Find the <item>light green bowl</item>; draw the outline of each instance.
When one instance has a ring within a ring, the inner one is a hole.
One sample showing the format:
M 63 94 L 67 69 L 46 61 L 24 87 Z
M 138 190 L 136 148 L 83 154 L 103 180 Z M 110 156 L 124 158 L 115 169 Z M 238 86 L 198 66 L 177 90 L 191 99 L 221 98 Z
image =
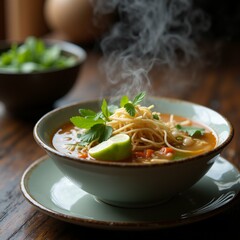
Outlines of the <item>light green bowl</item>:
M 100 101 L 81 102 L 58 108 L 44 115 L 36 124 L 34 128 L 34 137 L 36 141 L 54 161 L 57 167 L 62 171 L 64 175 L 82 189 L 87 192 L 106 203 L 123 207 L 140 207 L 151 206 L 163 202 L 188 189 L 204 176 L 214 163 L 223 149 L 229 144 L 233 137 L 233 128 L 230 122 L 223 116 L 215 111 L 203 106 L 193 103 L 174 99 L 149 97 L 146 102 L 142 104 L 147 106 L 151 104 L 155 106 L 154 110 L 164 113 L 170 113 L 189 118 L 209 126 L 215 133 L 218 138 L 217 146 L 212 150 L 206 153 L 193 157 L 172 162 L 144 164 L 145 163 L 127 163 L 103 161 L 96 161 L 76 158 L 64 155 L 53 148 L 51 141 L 52 134 L 73 116 L 78 114 L 78 108 L 86 108 L 99 110 L 100 106 Z

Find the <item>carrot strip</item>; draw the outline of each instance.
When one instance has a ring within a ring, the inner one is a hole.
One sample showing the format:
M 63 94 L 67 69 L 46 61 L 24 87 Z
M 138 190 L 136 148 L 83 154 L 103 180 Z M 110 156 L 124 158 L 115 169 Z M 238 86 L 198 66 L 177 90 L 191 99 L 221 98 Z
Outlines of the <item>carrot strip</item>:
M 146 158 L 150 158 L 154 152 L 154 150 L 150 149 L 146 149 L 145 152 L 145 156 Z
M 173 153 L 173 149 L 169 147 L 163 147 L 160 149 L 161 153 L 165 155 L 169 153 Z
M 88 156 L 89 155 L 85 152 L 80 152 L 78 155 L 79 159 L 80 158 L 86 159 Z

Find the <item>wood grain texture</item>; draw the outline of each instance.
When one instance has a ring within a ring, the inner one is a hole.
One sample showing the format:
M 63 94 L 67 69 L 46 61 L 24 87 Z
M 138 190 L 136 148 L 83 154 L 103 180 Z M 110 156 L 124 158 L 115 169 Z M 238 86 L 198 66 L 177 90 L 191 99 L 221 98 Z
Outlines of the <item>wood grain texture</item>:
M 7 114 L 3 105 L 0 105 L 0 240 L 15 239 L 52 239 L 93 239 L 97 238 L 126 239 L 143 237 L 140 239 L 176 239 L 180 236 L 186 239 L 193 239 L 193 237 L 208 238 L 215 238 L 225 235 L 229 238 L 232 235 L 239 237 L 240 211 L 240 199 L 236 200 L 235 204 L 221 214 L 194 224 L 169 229 L 165 229 L 154 231 L 132 231 L 128 232 L 124 231 L 113 231 L 94 229 L 79 226 L 68 223 L 52 218 L 41 212 L 31 205 L 23 196 L 20 190 L 20 179 L 24 171 L 31 163 L 46 154 L 35 142 L 33 136 L 33 126 L 37 120 L 29 121 L 13 118 Z M 171 73 L 157 69 L 152 74 L 153 80 L 152 84 L 153 88 L 152 94 L 157 96 L 172 97 L 179 98 L 205 105 L 221 113 L 229 119 L 233 125 L 235 130 L 234 138 L 222 155 L 240 169 L 240 106 L 240 62 L 237 60 L 240 53 L 240 46 L 229 46 L 223 53 L 221 59 L 222 61 L 217 64 L 196 70 L 188 68 L 181 72 L 177 71 Z M 67 103 L 78 100 L 81 101 L 98 98 L 111 92 L 105 79 L 98 67 L 99 54 L 89 50 L 87 60 L 77 83 L 69 93 L 59 104 Z

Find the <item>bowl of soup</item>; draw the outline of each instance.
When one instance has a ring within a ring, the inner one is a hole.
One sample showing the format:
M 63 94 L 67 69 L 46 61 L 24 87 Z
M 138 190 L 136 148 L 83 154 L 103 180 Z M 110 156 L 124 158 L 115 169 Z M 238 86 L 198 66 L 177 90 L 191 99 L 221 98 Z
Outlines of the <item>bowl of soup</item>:
M 13 116 L 31 118 L 39 117 L 55 107 L 55 102 L 63 97 L 74 87 L 87 56 L 86 52 L 81 46 L 65 41 L 54 39 L 45 39 L 30 36 L 21 42 L 10 41 L 4 40 L 0 42 L 0 100 L 5 106 L 7 113 Z
M 81 189 L 94 196 L 98 200 L 115 206 L 128 207 L 144 207 L 160 204 L 187 190 L 202 178 L 212 166 L 222 151 L 230 142 L 233 136 L 233 128 L 230 122 L 219 113 L 205 106 L 183 100 L 148 96 L 142 91 L 132 99 L 126 96 L 113 100 L 107 99 L 73 103 L 48 112 L 37 121 L 34 127 L 33 134 L 36 142 L 43 148 L 63 174 Z

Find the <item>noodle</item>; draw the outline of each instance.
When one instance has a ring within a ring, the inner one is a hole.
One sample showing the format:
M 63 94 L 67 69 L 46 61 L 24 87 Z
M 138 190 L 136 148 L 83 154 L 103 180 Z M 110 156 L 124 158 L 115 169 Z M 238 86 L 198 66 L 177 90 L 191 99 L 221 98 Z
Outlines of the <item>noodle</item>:
M 200 124 L 194 123 L 189 119 L 177 115 L 160 113 L 152 110 L 155 107 L 152 105 L 148 107 L 137 104 L 134 107 L 134 114 L 130 114 L 126 107 L 119 107 L 112 113 L 108 115 L 104 126 L 102 123 L 102 126 L 111 130 L 108 137 L 124 133 L 129 136 L 131 140 L 132 156 L 132 161 L 149 163 L 150 162 L 163 162 L 173 160 L 182 159 L 189 156 L 196 155 L 214 148 L 216 144 L 216 139 L 212 131 L 208 130 Z M 92 158 L 88 153 L 91 148 L 97 145 L 101 142 L 94 131 L 92 134 L 91 130 L 72 125 L 68 125 L 57 132 L 53 139 L 54 146 L 60 151 L 70 154 L 74 154 L 81 158 Z M 87 142 L 82 141 L 82 137 L 87 136 Z M 197 131 L 199 134 L 194 135 Z
M 201 152 L 203 150 L 192 151 L 174 147 L 182 143 L 173 136 L 172 132 L 175 130 L 175 125 L 177 124 L 174 120 L 174 115 L 170 115 L 170 122 L 164 122 L 161 118 L 161 114 L 156 112 L 151 112 L 151 110 L 154 106 L 145 107 L 138 105 L 134 108 L 136 108 L 136 113 L 133 118 L 124 108 L 119 108 L 109 117 L 110 121 L 106 125 L 113 127 L 113 135 L 120 133 L 124 133 L 128 134 L 131 138 L 133 151 L 137 151 L 151 148 L 154 149 L 159 148 L 163 146 L 167 146 L 172 148 L 178 151 L 184 152 L 191 153 Z M 185 125 L 190 124 L 190 120 L 185 120 L 180 124 Z M 160 118 L 158 120 L 154 119 L 153 114 L 157 114 Z M 179 133 L 182 139 L 189 137 Z M 202 141 L 200 140 L 194 140 L 197 141 Z

